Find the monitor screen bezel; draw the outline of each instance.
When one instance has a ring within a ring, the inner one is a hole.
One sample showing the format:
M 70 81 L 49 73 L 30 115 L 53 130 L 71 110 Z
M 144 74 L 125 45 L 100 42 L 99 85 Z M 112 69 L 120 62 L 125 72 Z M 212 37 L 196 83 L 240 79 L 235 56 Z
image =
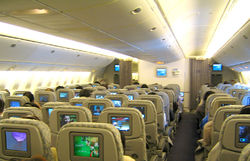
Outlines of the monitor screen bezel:
M 65 91 L 60 91 L 59 94 L 59 99 L 66 100 L 70 99 L 69 98 L 69 92 Z M 61 97 L 61 93 L 67 93 L 67 97 Z
M 242 126 L 249 126 L 250 128 L 250 123 L 244 122 L 246 123 L 238 123 L 236 124 L 235 137 L 236 135 L 235 142 L 235 146 L 239 148 L 242 148 L 248 144 L 250 143 L 242 143 L 238 140 L 240 140 L 239 133 L 239 127 Z
M 105 95 L 103 94 L 95 94 L 95 98 L 98 99 L 104 99 Z M 101 96 L 103 98 L 97 98 L 97 96 Z
M 156 77 L 167 77 L 167 68 L 156 68 Z M 158 70 L 164 70 L 164 75 L 160 75 L 159 73 L 160 71 Z
M 9 100 L 9 107 L 21 107 L 21 101 L 17 100 L 11 100 L 13 99 Z M 11 106 L 11 102 L 15 101 L 13 102 L 19 102 L 20 106 Z
M 132 121 L 133 118 L 132 115 L 126 114 L 114 114 L 110 113 L 112 114 L 108 114 L 108 119 L 110 124 L 113 125 L 112 122 L 112 117 L 128 117 L 129 119 L 129 131 L 121 131 L 127 136 L 133 135 L 132 134 L 133 127 L 132 124 L 133 119 Z
M 58 111 L 57 114 L 57 122 L 58 132 L 60 130 L 62 126 L 61 125 L 60 115 L 76 115 L 76 117 L 77 121 L 75 122 L 79 122 L 79 114 L 76 112 L 72 112 Z M 64 125 L 66 125 L 65 123 Z
M 102 134 L 98 133 L 84 132 L 85 133 L 81 132 L 70 132 L 69 134 L 69 138 L 70 142 L 69 143 L 70 147 L 69 145 L 70 155 L 70 160 L 83 160 L 84 158 L 84 161 L 100 161 L 104 160 L 104 138 Z M 97 157 L 91 157 L 75 156 L 74 153 L 74 137 L 76 136 L 82 136 L 89 137 L 87 136 L 94 137 L 98 137 L 99 149 L 99 155 L 98 159 Z
M 39 102 L 49 102 L 49 95 L 47 94 L 39 94 Z M 47 97 L 47 101 L 41 101 L 41 95 L 43 97 Z
M 112 102 L 115 108 L 116 107 L 118 108 L 123 106 L 123 103 L 121 99 L 119 98 L 110 98 L 110 99 Z M 115 105 L 113 101 L 113 100 L 120 101 L 121 102 L 121 106 L 116 106 Z
M 147 109 L 144 105 L 142 106 L 143 105 L 129 104 L 128 107 L 133 108 L 134 108 L 140 111 L 141 114 L 141 111 L 135 107 L 143 107 L 144 109 L 144 118 L 142 117 L 144 120 L 145 123 L 147 120 Z
M 19 129 L 7 128 L 3 128 L 2 130 L 1 128 L 2 138 L 2 151 L 4 155 L 8 156 L 19 157 L 23 157 L 27 158 L 31 157 L 31 137 L 30 133 L 28 129 L 21 129 L 17 128 Z M 6 132 L 19 132 L 26 133 L 27 150 L 27 151 L 8 150 L 7 148 L 6 139 Z
M 120 70 L 120 65 L 119 64 L 115 64 L 114 66 L 114 70 L 115 72 L 119 72 Z
M 214 63 L 213 65 L 212 63 L 212 71 L 216 71 L 214 72 L 218 71 L 222 71 L 223 67 L 222 64 L 218 63 Z M 218 66 L 220 66 L 219 69 L 215 69 L 216 66 L 220 65 Z
M 103 103 L 90 103 L 89 102 L 88 107 L 91 112 L 93 118 L 94 117 L 98 117 L 101 115 L 94 115 L 92 110 L 91 110 L 91 106 L 95 106 L 95 105 L 99 106 L 103 106 L 103 110 L 101 112 L 105 109 L 105 104 Z M 101 113 L 100 112 L 100 114 L 101 114 Z

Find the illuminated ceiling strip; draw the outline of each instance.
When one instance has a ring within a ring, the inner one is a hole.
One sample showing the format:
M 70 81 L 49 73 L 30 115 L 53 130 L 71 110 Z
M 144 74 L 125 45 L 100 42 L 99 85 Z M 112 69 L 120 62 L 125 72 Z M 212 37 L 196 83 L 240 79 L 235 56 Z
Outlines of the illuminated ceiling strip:
M 132 59 L 132 57 L 119 53 L 104 49 L 100 48 L 90 45 L 71 40 L 55 36 L 40 32 L 21 27 L 1 22 L 0 23 L 0 34 L 6 36 L 20 38 L 26 40 L 43 43 L 45 44 L 49 44 L 60 47 L 65 48 L 79 50 L 83 52 L 88 52 L 95 53 L 107 56 L 115 57 L 121 59 Z
M 207 49 L 207 51 L 205 55 L 205 58 L 210 58 L 214 56 L 220 48 L 224 46 L 228 40 L 230 40 L 233 35 L 238 32 L 241 27 L 250 19 L 250 9 L 249 11 L 250 1 L 248 0 L 231 0 L 230 4 L 227 7 L 220 22 L 210 43 Z

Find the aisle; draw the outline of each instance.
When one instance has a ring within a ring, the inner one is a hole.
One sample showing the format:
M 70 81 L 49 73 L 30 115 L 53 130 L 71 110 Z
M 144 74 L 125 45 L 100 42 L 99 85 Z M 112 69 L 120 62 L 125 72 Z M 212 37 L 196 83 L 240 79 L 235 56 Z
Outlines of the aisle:
M 177 130 L 177 133 L 175 137 L 174 144 L 169 154 L 168 155 L 167 161 L 195 161 L 194 156 L 194 152 L 197 145 L 196 142 L 197 138 L 198 140 L 197 127 L 197 121 L 194 113 L 185 113 L 182 115 L 182 119 Z

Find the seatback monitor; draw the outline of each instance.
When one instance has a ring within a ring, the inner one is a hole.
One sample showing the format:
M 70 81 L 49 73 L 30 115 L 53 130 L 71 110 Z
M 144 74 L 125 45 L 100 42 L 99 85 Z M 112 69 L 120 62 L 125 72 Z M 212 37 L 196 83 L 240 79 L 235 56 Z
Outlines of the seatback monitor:
M 20 107 L 21 105 L 20 101 L 18 101 L 10 100 L 10 107 Z

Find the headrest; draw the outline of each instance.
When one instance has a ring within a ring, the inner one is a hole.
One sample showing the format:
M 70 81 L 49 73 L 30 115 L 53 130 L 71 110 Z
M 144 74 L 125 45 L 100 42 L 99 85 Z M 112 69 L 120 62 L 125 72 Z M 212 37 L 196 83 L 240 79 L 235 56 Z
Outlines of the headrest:
M 97 87 L 93 87 L 98 91 L 105 91 L 106 89 L 106 87 L 102 86 L 95 86 Z
M 3 113 L 3 118 L 6 119 L 12 117 L 23 117 L 27 115 L 31 115 L 35 116 L 41 120 L 42 122 L 43 117 L 42 119 L 42 114 L 41 110 L 35 107 L 17 107 L 19 108 L 14 107 L 10 107 L 6 109 L 5 109 Z
M 72 89 L 62 88 L 64 89 L 59 89 L 56 91 L 57 101 L 64 102 L 70 102 L 68 101 L 72 98 L 74 98 L 75 94 L 73 89 Z
M 36 91 L 35 94 L 35 101 L 39 102 L 40 105 L 42 105 L 47 102 L 55 102 L 56 100 L 56 96 L 54 92 L 48 91 Z
M 241 98 L 241 104 L 246 105 L 250 105 L 250 91 L 249 93 L 245 93 Z
M 111 123 L 122 131 L 123 131 L 126 136 L 126 138 L 132 139 L 139 138 L 145 138 L 145 125 L 140 111 L 136 109 L 132 108 L 127 108 L 121 107 L 123 108 L 110 108 L 104 109 L 98 119 L 98 122 L 109 123 Z
M 238 161 L 250 161 L 250 144 L 248 144 L 248 145 L 244 147 L 242 151 Z
M 157 114 L 162 113 L 163 113 L 163 101 L 161 97 L 157 95 L 141 95 L 136 99 L 141 100 L 148 100 L 153 101 L 151 102 L 155 105 L 157 113 Z
M 111 100 L 109 99 L 89 99 L 85 101 L 84 101 L 82 106 L 87 108 L 90 109 L 91 113 L 92 113 L 92 117 L 93 121 L 97 121 L 98 118 L 102 111 L 106 108 L 110 107 L 114 107 L 114 106 Z
M 110 84 L 112 85 L 108 85 L 108 89 L 119 89 L 120 87 L 120 85 L 118 84 Z
M 115 127 L 110 124 L 104 123 L 98 123 L 76 122 L 71 123 L 67 124 L 60 129 L 58 137 L 57 149 L 59 160 L 63 161 L 67 161 L 77 159 L 83 160 L 87 157 L 82 158 L 77 156 L 84 155 L 90 156 L 91 153 L 91 147 L 88 146 L 92 146 L 97 152 L 91 156 L 93 156 L 93 160 L 100 161 L 123 161 L 123 149 L 121 141 L 121 137 L 119 131 Z M 83 147 L 77 144 L 79 144 L 87 146 L 85 150 L 89 149 L 89 153 L 88 151 L 84 151 L 80 148 Z M 87 140 L 90 145 L 84 143 L 83 140 Z M 88 160 L 92 160 L 90 157 Z M 94 156 L 99 156 L 97 157 Z
M 111 93 L 110 94 L 116 95 L 114 94 L 120 94 L 121 93 L 120 89 L 109 89 L 107 90 Z
M 250 115 L 246 114 L 241 114 L 239 115 L 233 115 L 228 117 L 224 122 L 221 129 L 220 134 L 219 140 L 221 143 L 223 148 L 228 150 L 237 152 L 241 152 L 242 148 L 248 143 L 249 143 L 249 139 L 250 121 Z
M 0 91 L 0 100 L 1 98 L 4 102 L 6 99 L 9 95 L 9 93 L 5 91 Z
M 136 90 L 137 88 L 137 86 L 135 85 L 128 85 L 124 86 L 124 89 L 132 90 Z
M 24 96 L 8 96 L 5 103 L 6 103 L 6 107 L 16 107 L 25 106 L 23 105 L 27 103 L 30 102 L 28 97 Z
M 173 90 L 169 89 L 164 89 L 160 90 L 160 91 L 164 92 L 168 95 L 170 103 L 173 103 L 175 98 L 175 94 Z
M 60 106 L 60 107 L 53 108 L 55 109 L 51 112 L 51 115 L 49 119 L 49 124 L 52 131 L 53 132 L 58 132 L 61 127 L 66 124 L 70 122 L 92 122 L 92 116 L 90 110 L 84 107 L 70 106 Z
M 138 109 L 143 115 L 144 112 L 144 120 L 145 124 L 149 124 L 154 122 L 156 121 L 157 123 L 157 114 L 156 109 L 153 103 L 151 102 L 153 101 L 145 100 L 133 100 L 128 102 L 128 107 L 130 107 Z
M 216 93 L 209 95 L 205 103 L 206 114 L 208 111 L 209 108 L 210 110 L 212 102 L 214 99 L 214 98 L 219 97 L 231 97 L 231 96 L 225 93 Z
M 107 95 L 111 93 L 108 91 L 97 91 L 99 90 L 92 92 L 91 97 L 99 99 L 102 99 Z
M 129 100 L 133 100 L 137 98 L 139 95 L 138 93 L 132 90 L 130 91 L 125 91 L 123 94 L 127 95 Z
M 9 146 L 10 150 L 6 150 L 6 152 L 1 151 L 0 154 L 0 158 L 3 158 L 7 160 L 13 158 L 29 158 L 34 155 L 40 155 L 44 156 L 47 160 L 54 160 L 50 147 L 51 145 L 51 135 L 49 127 L 44 123 L 42 121 L 26 119 L 14 118 L 10 119 L 5 119 L 0 121 L 0 138 L 7 138 L 6 140 L 4 139 L 0 139 L 0 145 L 4 146 L 5 145 Z M 13 135 L 17 141 L 18 139 L 18 146 L 15 146 L 15 142 L 11 141 L 12 142 L 8 142 L 10 138 L 11 139 L 13 140 Z M 28 148 L 20 147 L 20 146 L 21 143 L 27 147 Z M 6 149 L 6 147 L 2 147 L 1 149 Z M 25 157 L 20 157 L 20 156 L 24 156 Z
M 225 119 L 233 114 L 239 114 L 241 109 L 244 106 L 242 105 L 230 105 L 228 106 L 222 107 L 217 110 L 214 116 L 213 121 L 213 126 L 215 131 L 220 131 L 222 125 Z
M 91 99 L 87 97 L 80 97 L 78 98 L 73 98 L 69 100 L 71 101 L 69 101 L 72 106 L 84 106 L 81 104 L 84 104 L 82 103 L 88 99 Z
M 215 99 L 214 97 L 213 103 L 212 101 L 211 108 L 209 110 L 209 118 L 213 118 L 214 115 L 217 109 L 223 106 L 233 105 L 237 105 L 240 104 L 238 99 L 237 98 L 229 97 L 216 97 Z
M 124 94 L 118 94 L 114 95 L 110 94 L 111 95 L 106 95 L 105 98 L 108 99 L 112 100 L 113 103 L 115 107 L 119 107 L 126 106 L 129 100 L 128 101 L 128 96 L 127 96 Z
M 137 92 L 139 95 L 146 94 L 146 91 L 143 89 L 135 89 L 137 90 L 132 90 L 132 92 Z
M 169 98 L 168 94 L 167 94 L 164 92 L 156 92 L 157 94 L 158 95 L 162 98 L 164 106 L 168 106 L 169 104 Z
M 29 91 L 15 91 L 13 94 L 13 96 L 24 96 L 22 95 L 26 92 L 31 92 Z

